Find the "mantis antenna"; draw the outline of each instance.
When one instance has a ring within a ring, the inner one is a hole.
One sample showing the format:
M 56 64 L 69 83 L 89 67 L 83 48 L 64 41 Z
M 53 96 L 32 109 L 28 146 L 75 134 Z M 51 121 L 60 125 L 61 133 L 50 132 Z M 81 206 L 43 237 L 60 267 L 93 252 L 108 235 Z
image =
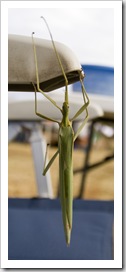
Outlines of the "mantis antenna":
M 66 90 L 65 95 L 65 101 L 69 102 L 68 101 L 68 80 L 63 67 L 61 60 L 57 51 L 56 48 L 52 35 L 52 34 L 49 27 L 47 22 L 45 18 L 42 16 L 41 17 L 44 21 L 46 25 L 50 35 L 54 50 L 58 61 L 61 68 L 62 73 L 64 77 L 65 81 Z

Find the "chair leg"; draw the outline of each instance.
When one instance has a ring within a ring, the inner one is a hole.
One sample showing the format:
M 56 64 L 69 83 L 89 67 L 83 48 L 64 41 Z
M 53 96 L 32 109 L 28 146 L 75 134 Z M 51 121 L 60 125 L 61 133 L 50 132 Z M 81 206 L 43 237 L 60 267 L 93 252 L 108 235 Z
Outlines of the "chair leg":
M 32 150 L 34 163 L 36 177 L 36 181 L 38 190 L 38 196 L 40 197 L 44 197 L 53 198 L 52 182 L 51 181 L 50 171 L 47 172 L 46 176 L 43 176 L 42 173 L 42 169 L 44 164 L 46 149 L 46 142 L 43 136 L 42 137 L 41 126 L 37 125 L 36 125 L 32 131 L 30 142 Z

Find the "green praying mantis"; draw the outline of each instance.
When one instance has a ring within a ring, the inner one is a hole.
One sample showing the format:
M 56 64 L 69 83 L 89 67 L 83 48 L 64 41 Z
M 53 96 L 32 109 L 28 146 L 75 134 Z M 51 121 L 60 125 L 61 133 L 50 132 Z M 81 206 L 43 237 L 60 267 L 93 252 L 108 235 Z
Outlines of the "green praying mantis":
M 87 110 L 89 103 L 89 99 L 85 89 L 83 81 L 84 75 L 83 71 L 79 72 L 79 76 L 82 92 L 84 104 L 80 108 L 73 117 L 73 118 L 69 120 L 69 110 L 68 87 L 68 81 L 62 64 L 53 39 L 51 32 L 47 23 L 44 17 L 40 17 L 44 20 L 49 32 L 56 57 L 59 63 L 65 82 L 65 97 L 62 108 L 59 107 L 53 99 L 46 94 L 40 89 L 39 82 L 38 69 L 36 49 L 34 39 L 34 31 L 32 34 L 32 38 L 34 54 L 35 65 L 36 73 L 36 85 L 32 83 L 34 87 L 35 93 L 35 114 L 40 117 L 50 121 L 58 123 L 59 127 L 58 142 L 58 149 L 46 166 L 47 151 L 46 151 L 44 167 L 43 171 L 43 175 L 45 175 L 57 156 L 59 155 L 59 171 L 60 193 L 60 198 L 62 213 L 62 217 L 63 223 L 66 242 L 67 245 L 70 245 L 71 234 L 72 228 L 73 206 L 73 161 L 72 157 L 73 153 L 74 143 L 76 139 L 86 123 L 88 119 L 88 110 Z M 42 114 L 37 111 L 37 91 L 46 97 L 62 114 L 62 121 L 55 120 Z M 84 119 L 75 134 L 72 126 L 72 122 L 75 121 L 78 116 L 84 112 L 86 110 L 86 115 Z

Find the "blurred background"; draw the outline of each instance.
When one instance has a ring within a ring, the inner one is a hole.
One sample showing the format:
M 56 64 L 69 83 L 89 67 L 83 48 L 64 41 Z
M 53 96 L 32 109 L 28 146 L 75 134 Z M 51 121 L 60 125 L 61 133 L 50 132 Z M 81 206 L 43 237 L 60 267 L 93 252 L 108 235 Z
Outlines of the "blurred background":
M 49 24 L 54 40 L 62 43 L 69 47 L 75 53 L 81 64 L 85 73 L 84 83 L 91 102 L 100 110 L 100 116 L 98 111 L 97 118 L 90 120 L 76 141 L 73 155 L 74 173 L 74 199 L 79 197 L 87 199 L 110 200 L 114 199 L 113 155 L 114 145 L 114 132 L 113 128 L 114 120 L 114 10 L 105 8 L 77 9 L 20 9 L 9 9 L 8 16 L 8 33 L 13 34 L 30 36 L 34 30 L 35 36 L 41 38 L 50 39 L 49 34 L 45 25 L 39 16 L 44 16 Z M 11 110 L 13 106 L 13 102 L 26 101 L 30 99 L 34 100 L 34 93 L 19 93 L 9 92 L 8 96 L 9 108 L 9 126 L 10 132 L 8 157 L 9 155 L 9 197 L 28 197 L 44 196 L 43 192 L 38 181 L 37 170 L 35 159 L 35 152 L 32 142 L 33 130 L 34 124 L 25 122 L 20 118 L 19 122 L 15 121 L 11 116 Z M 50 122 L 41 121 L 40 125 L 42 139 L 45 144 L 50 142 L 49 157 L 50 159 L 57 149 L 58 133 L 58 128 Z M 51 167 L 46 182 L 48 183 L 49 197 L 56 198 L 58 194 L 59 188 L 58 157 Z M 81 94 L 80 84 L 76 83 L 69 87 L 70 91 L 70 96 Z M 65 90 L 61 89 L 55 92 L 57 95 Z M 77 129 L 79 123 L 75 123 L 73 128 Z M 40 161 L 41 171 L 44 167 Z M 43 180 L 42 174 L 41 179 Z

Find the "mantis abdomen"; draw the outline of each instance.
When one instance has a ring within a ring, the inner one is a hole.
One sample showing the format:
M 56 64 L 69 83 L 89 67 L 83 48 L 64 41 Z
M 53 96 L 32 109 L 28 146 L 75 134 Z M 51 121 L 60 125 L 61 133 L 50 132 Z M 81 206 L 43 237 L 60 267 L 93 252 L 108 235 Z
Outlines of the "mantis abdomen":
M 64 127 L 61 122 L 61 125 L 59 131 L 59 140 L 58 144 L 59 148 L 59 170 L 60 190 L 60 197 L 62 209 L 62 213 L 64 228 L 65 235 L 66 239 L 66 243 L 69 245 L 70 243 L 70 239 L 72 227 L 72 220 L 73 200 L 73 161 L 72 157 L 73 149 L 73 140 L 74 134 L 71 125 L 69 125 L 66 127 Z

